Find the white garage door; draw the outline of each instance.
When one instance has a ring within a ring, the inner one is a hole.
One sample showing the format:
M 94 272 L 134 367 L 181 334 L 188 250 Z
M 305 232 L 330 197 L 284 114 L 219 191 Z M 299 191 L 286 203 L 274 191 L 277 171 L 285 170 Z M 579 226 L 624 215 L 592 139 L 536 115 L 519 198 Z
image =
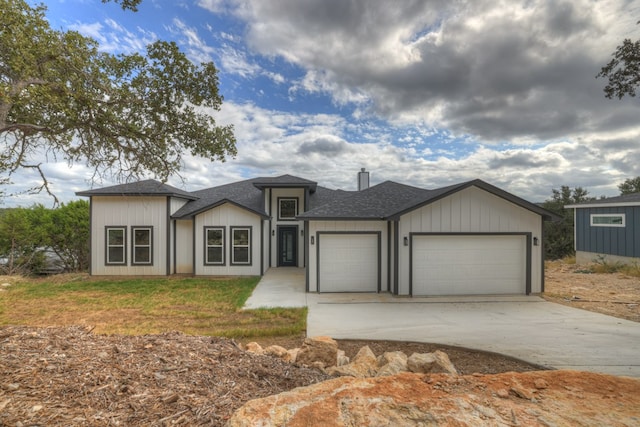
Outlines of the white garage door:
M 319 265 L 318 288 L 320 292 L 377 292 L 379 276 L 378 259 L 378 234 L 321 234 L 318 239 Z
M 413 258 L 412 263 L 412 287 L 414 296 L 498 294 L 526 294 L 526 237 L 522 235 L 439 235 L 421 236 L 413 236 L 412 243 Z

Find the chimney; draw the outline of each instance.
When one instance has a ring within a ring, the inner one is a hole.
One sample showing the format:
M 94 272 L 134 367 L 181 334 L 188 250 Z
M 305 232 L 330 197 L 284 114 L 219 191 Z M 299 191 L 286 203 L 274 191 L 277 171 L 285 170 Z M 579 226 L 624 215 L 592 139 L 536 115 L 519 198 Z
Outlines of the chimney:
M 361 191 L 366 189 L 369 188 L 369 172 L 364 169 L 366 168 L 361 168 L 361 170 L 358 174 L 358 191 Z

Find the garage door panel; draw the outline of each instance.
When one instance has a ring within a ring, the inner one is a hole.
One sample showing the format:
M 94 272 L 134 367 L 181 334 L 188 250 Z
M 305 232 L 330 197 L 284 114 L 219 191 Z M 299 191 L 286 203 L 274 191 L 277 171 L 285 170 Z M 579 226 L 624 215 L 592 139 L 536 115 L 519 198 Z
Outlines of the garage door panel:
M 320 292 L 378 292 L 379 270 L 378 264 L 379 242 L 378 234 L 323 234 L 318 237 L 318 279 Z
M 485 294 L 522 294 L 526 292 L 526 238 L 522 235 L 431 235 L 429 236 L 414 236 L 412 242 L 413 257 L 412 262 L 412 281 L 413 295 L 462 295 Z

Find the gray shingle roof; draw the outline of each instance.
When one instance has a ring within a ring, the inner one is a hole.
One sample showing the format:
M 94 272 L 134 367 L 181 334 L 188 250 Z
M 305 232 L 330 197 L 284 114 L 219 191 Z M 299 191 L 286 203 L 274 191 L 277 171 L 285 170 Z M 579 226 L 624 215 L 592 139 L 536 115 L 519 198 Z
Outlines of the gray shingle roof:
M 517 205 L 541 215 L 546 219 L 558 219 L 556 215 L 532 203 L 511 194 L 480 180 L 475 180 L 432 190 L 428 190 L 388 181 L 382 183 L 359 192 L 351 193 L 349 197 L 323 205 L 302 214 L 297 218 L 304 219 L 353 219 L 396 219 L 407 212 L 436 201 L 442 198 L 471 186 L 476 186 Z
M 239 206 L 254 212 L 259 215 L 266 217 L 268 216 L 264 209 L 264 205 L 262 197 L 262 191 L 253 185 L 254 179 L 242 181 L 192 192 L 198 199 L 187 204 L 180 208 L 173 216 L 175 218 L 184 218 L 191 217 L 199 213 L 224 203 L 228 202 Z
M 194 194 L 157 181 L 152 179 L 100 188 L 75 193 L 80 196 L 165 196 L 178 197 L 191 200 L 195 200 L 197 198 Z
M 309 187 L 312 193 L 316 190 L 317 184 L 316 182 L 312 181 L 302 178 L 286 174 L 281 176 L 275 177 L 262 177 L 254 179 L 253 183 L 256 187 L 261 189 L 267 187 Z

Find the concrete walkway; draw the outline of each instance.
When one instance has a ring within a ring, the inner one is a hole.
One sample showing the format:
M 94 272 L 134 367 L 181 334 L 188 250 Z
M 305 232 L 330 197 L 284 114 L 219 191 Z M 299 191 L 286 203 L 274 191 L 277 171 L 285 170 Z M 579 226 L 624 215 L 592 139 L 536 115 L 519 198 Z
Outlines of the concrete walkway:
M 525 296 L 507 297 L 406 298 L 382 294 L 304 294 L 304 269 L 298 275 L 272 268 L 264 277 L 244 307 L 281 306 L 294 307 L 308 305 L 307 336 L 325 335 L 340 338 L 410 341 L 437 343 L 495 352 L 518 358 L 534 364 L 560 369 L 574 369 L 628 376 L 640 377 L 640 323 L 629 321 L 548 302 L 538 297 Z

